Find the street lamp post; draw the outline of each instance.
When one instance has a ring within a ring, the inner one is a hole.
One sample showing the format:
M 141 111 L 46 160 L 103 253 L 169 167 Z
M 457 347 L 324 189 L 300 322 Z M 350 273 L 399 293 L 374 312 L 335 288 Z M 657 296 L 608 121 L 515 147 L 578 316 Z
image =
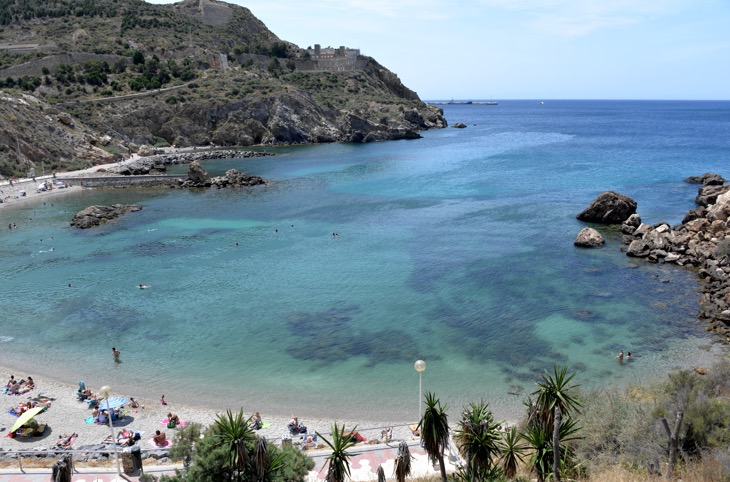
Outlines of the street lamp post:
M 117 472 L 121 477 L 121 471 L 120 467 L 118 451 L 114 434 L 112 419 L 112 412 L 109 406 L 109 398 L 111 391 L 111 387 L 105 385 L 100 388 L 100 392 L 104 397 L 107 402 L 108 421 L 110 430 L 115 459 L 116 463 Z
M 419 397 L 418 401 L 419 413 L 419 422 L 422 415 L 422 373 L 426 370 L 426 365 L 425 361 L 421 360 L 417 360 L 414 364 L 414 368 L 419 374 Z

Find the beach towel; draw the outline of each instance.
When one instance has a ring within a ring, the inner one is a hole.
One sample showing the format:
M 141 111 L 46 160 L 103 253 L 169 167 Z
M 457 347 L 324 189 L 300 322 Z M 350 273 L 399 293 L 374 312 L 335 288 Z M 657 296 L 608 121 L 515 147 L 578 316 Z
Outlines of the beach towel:
M 168 439 L 167 439 L 165 444 L 163 445 L 157 445 L 154 440 L 154 438 L 150 438 L 148 441 L 149 445 L 153 447 L 162 449 L 163 448 L 168 448 L 173 445 L 172 440 Z
M 18 416 L 19 418 L 19 414 L 16 413 L 12 407 L 7 413 L 17 418 Z
M 169 422 L 169 420 L 166 416 L 160 423 L 163 425 L 167 426 Z M 189 423 L 186 421 L 182 421 L 182 420 L 175 426 L 183 427 Z

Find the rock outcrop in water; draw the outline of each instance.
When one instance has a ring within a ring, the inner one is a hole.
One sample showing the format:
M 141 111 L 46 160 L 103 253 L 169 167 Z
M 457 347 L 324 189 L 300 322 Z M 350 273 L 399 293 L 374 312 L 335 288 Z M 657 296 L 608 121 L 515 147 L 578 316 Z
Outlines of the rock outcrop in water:
M 619 224 L 629 218 L 632 214 L 636 213 L 637 203 L 629 197 L 612 191 L 608 191 L 600 194 L 591 204 L 588 208 L 576 216 L 578 220 L 589 222 L 605 224 Z
M 578 235 L 574 241 L 574 245 L 581 247 L 597 247 L 603 245 L 605 241 L 598 231 L 592 228 L 586 227 L 580 231 Z
M 186 188 L 205 188 L 214 187 L 218 188 L 235 187 L 245 187 L 266 184 L 265 180 L 258 176 L 247 175 L 235 169 L 227 170 L 224 176 L 219 176 L 211 178 L 208 174 L 196 160 L 190 163 L 188 174 L 188 178 L 179 182 L 171 187 Z
M 715 196 L 713 204 L 690 211 L 681 224 L 673 227 L 664 222 L 653 225 L 643 224 L 637 215 L 630 216 L 621 227 L 627 256 L 642 258 L 654 263 L 671 263 L 696 269 L 699 277 L 702 282 L 700 288 L 701 293 L 699 318 L 709 323 L 710 330 L 723 336 L 726 342 L 730 341 L 730 193 L 727 189 L 723 193 Z M 700 192 L 710 187 L 729 188 L 712 184 L 701 186 Z
M 129 212 L 135 212 L 141 210 L 143 206 L 135 205 L 131 205 L 115 204 L 111 206 L 106 206 L 96 205 L 88 207 L 74 215 L 70 223 L 71 225 L 80 229 L 86 229 L 103 224 L 109 221 L 117 218 Z

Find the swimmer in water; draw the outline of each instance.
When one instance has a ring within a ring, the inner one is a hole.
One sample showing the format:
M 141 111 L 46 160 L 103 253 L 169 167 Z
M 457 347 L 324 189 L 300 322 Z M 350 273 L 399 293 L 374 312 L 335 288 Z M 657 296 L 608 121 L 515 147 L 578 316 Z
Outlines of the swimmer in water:
M 142 284 L 138 285 L 138 288 L 141 289 L 145 289 L 149 288 L 149 285 L 145 285 Z

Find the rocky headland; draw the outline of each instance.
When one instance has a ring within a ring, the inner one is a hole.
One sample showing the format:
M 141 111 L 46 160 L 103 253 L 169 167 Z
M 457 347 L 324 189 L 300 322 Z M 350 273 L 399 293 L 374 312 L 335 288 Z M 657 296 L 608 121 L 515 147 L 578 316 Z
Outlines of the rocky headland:
M 422 102 L 417 93 L 404 85 L 396 74 L 354 48 L 303 48 L 278 38 L 246 8 L 215 0 L 184 0 L 173 5 L 157 5 L 131 0 L 101 0 L 72 9 L 39 0 L 9 3 L 6 13 L 16 20 L 0 29 L 0 45 L 13 45 L 22 49 L 5 55 L 0 66 L 0 176 L 27 177 L 32 167 L 37 172 L 66 172 L 109 163 L 141 151 L 142 146 L 215 146 L 234 147 L 339 142 L 369 142 L 420 138 L 419 131 L 448 126 L 440 108 Z

